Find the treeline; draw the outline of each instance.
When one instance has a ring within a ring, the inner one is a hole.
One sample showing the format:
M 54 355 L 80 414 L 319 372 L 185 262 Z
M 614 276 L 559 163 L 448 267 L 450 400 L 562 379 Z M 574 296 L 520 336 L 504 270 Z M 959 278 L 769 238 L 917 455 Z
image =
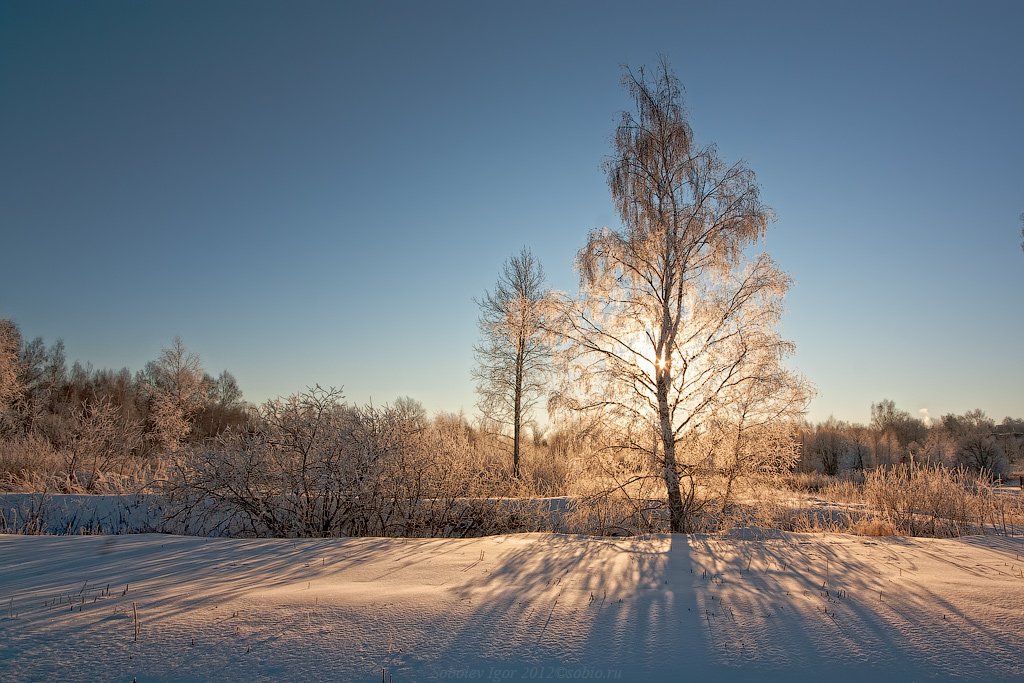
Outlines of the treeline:
M 892 400 L 883 400 L 871 406 L 871 421 L 868 425 L 845 422 L 833 419 L 805 428 L 801 435 L 802 446 L 801 468 L 834 476 L 846 471 L 862 471 L 897 465 L 940 465 L 952 468 L 962 467 L 975 472 L 986 472 L 995 477 L 1010 475 L 1012 467 L 1024 457 L 1024 420 L 1007 417 L 998 424 L 981 410 L 975 409 L 962 414 L 947 414 L 932 422 L 913 417 L 909 412 L 899 409 Z
M 518 463 L 514 463 L 511 435 L 503 425 L 483 418 L 472 423 L 462 414 L 429 415 L 418 401 L 402 397 L 390 404 L 361 406 L 347 403 L 339 390 L 316 388 L 256 405 L 248 404 L 228 371 L 213 376 L 178 338 L 141 370 L 95 370 L 77 363 L 67 367 L 62 344 L 24 339 L 13 322 L 0 321 L 0 490 L 51 493 L 107 493 L 148 491 L 160 494 L 186 526 L 253 536 L 330 536 L 353 535 L 454 536 L 537 530 L 622 534 L 663 531 L 670 526 L 654 458 L 642 450 L 625 446 L 623 427 L 605 419 L 570 414 L 544 429 L 530 423 L 524 431 Z M 1024 420 L 1006 418 L 999 425 L 978 410 L 943 416 L 930 425 L 884 400 L 872 406 L 872 420 L 864 426 L 830 419 L 816 425 L 782 420 L 747 429 L 725 415 L 685 442 L 678 453 L 693 481 L 694 528 L 709 531 L 744 525 L 810 530 L 951 535 L 1004 526 L 1020 512 L 992 492 L 989 475 L 1010 475 L 1021 458 Z M 779 503 L 777 491 L 807 489 L 836 502 L 869 503 L 870 511 L 822 518 L 820 512 Z M 572 504 L 547 501 L 543 496 L 570 496 Z
M 159 468 L 161 456 L 178 450 L 184 445 L 202 443 L 230 429 L 244 430 L 252 417 L 235 378 L 226 370 L 215 376 L 205 371 L 197 354 L 189 352 L 179 337 L 139 371 L 98 369 L 76 362 L 68 367 L 62 340 L 47 345 L 42 338 L 26 339 L 14 321 L 0 319 L 0 453 L 6 478 L 44 478 L 37 485 L 66 490 L 97 491 L 104 478 L 137 476 L 142 470 Z
M 76 362 L 68 367 L 63 343 L 25 338 L 14 321 L 0 319 L 0 490 L 101 493 L 189 488 L 213 501 L 248 512 L 262 510 L 252 524 L 280 532 L 290 524 L 299 524 L 304 533 L 325 525 L 337 532 L 375 528 L 381 533 L 393 527 L 389 514 L 367 513 L 370 501 L 384 497 L 400 508 L 426 494 L 432 497 L 562 494 L 569 479 L 566 436 L 550 434 L 555 444 L 551 449 L 541 445 L 543 435 L 535 428 L 519 477 L 512 477 L 506 441 L 491 423 L 473 424 L 463 415 L 443 413 L 430 417 L 419 402 L 403 396 L 390 404 L 361 406 L 348 404 L 339 390 L 315 388 L 255 405 L 245 401 L 236 379 L 227 370 L 213 376 L 178 337 L 141 371 L 98 369 Z M 315 524 L 309 510 L 293 516 L 274 507 L 286 509 L 301 498 L 322 517 Z M 239 482 L 258 492 L 257 502 L 237 496 Z M 324 500 L 334 500 L 339 506 L 325 523 Z

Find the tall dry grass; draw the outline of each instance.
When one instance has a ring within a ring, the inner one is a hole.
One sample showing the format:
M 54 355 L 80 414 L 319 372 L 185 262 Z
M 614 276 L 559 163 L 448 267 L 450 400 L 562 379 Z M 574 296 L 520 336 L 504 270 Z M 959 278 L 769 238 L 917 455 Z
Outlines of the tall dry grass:
M 867 473 L 863 489 L 865 502 L 878 513 L 880 519 L 892 525 L 898 533 L 914 536 L 949 537 L 989 531 L 1012 532 L 1024 521 L 1024 509 L 1020 496 L 1000 494 L 993 485 L 992 479 L 987 472 L 974 472 L 961 468 L 951 469 L 941 466 L 900 465 L 890 468 L 881 468 Z

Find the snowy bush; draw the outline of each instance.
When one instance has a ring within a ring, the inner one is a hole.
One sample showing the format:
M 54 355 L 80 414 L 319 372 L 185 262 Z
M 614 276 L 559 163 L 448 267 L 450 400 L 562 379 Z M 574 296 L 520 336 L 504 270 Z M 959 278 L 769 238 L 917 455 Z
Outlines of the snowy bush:
M 341 392 L 317 386 L 303 393 L 265 403 L 260 409 L 259 428 L 245 433 L 229 433 L 208 444 L 185 450 L 177 463 L 172 495 L 176 516 L 208 515 L 238 521 L 253 536 L 461 536 L 540 528 L 542 516 L 528 506 L 511 506 L 491 497 L 507 474 L 473 444 L 474 434 L 459 416 L 442 416 L 429 424 L 417 403 L 406 400 L 384 407 L 353 407 L 342 402 Z

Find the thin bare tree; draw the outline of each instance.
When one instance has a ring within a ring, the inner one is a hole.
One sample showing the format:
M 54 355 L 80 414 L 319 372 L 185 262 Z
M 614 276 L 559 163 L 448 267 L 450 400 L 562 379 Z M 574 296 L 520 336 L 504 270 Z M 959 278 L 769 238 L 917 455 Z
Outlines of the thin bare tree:
M 480 311 L 479 324 L 481 340 L 474 348 L 476 363 L 473 373 L 479 398 L 478 407 L 487 420 L 512 431 L 512 472 L 515 479 L 520 477 L 521 446 L 523 426 L 544 389 L 543 381 L 550 367 L 551 349 L 544 335 L 544 305 L 548 295 L 543 268 L 534 255 L 525 248 L 506 262 L 493 290 L 477 301 Z
M 601 411 L 621 426 L 619 447 L 647 452 L 666 488 L 671 529 L 676 532 L 691 531 L 701 504 L 697 493 L 704 468 L 686 458 L 688 445 L 704 440 L 713 417 L 725 415 L 730 403 L 747 388 L 774 401 L 772 388 L 799 384 L 782 369 L 782 358 L 794 349 L 775 332 L 789 280 L 765 253 L 746 260 L 744 250 L 762 237 L 773 214 L 761 201 L 754 174 L 744 163 L 724 164 L 714 146 L 698 147 L 686 115 L 679 82 L 663 59 L 655 74 L 627 69 L 622 80 L 635 104 L 635 112 L 624 112 L 614 138 L 614 155 L 606 164 L 609 186 L 624 228 L 593 231 L 576 258 L 581 281 L 577 298 L 564 297 L 558 306 L 557 329 L 563 343 L 561 360 L 563 383 L 554 400 L 555 406 L 580 411 Z M 806 389 L 787 404 L 799 412 L 808 398 Z

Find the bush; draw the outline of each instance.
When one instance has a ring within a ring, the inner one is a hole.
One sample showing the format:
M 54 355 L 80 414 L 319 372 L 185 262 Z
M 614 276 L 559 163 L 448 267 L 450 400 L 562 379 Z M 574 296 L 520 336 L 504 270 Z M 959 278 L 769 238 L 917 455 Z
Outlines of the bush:
M 848 532 L 855 535 L 876 537 L 897 535 L 897 530 L 895 524 L 889 521 L 873 518 L 859 519 L 849 527 Z
M 17 491 L 35 491 L 40 484 L 51 481 L 63 468 L 64 458 L 53 446 L 50 441 L 38 435 L 30 435 L 9 440 L 0 440 L 0 490 Z M 43 490 L 47 490 L 51 486 L 44 486 Z
M 786 475 L 782 478 L 782 484 L 788 489 L 795 492 L 815 493 L 823 490 L 832 485 L 837 481 L 836 477 L 818 472 L 793 472 Z
M 259 429 L 243 434 L 228 434 L 210 444 L 185 450 L 179 459 L 173 497 L 176 514 L 186 516 L 204 515 L 213 519 L 242 521 L 249 534 L 256 536 L 464 536 L 538 529 L 538 514 L 528 505 L 511 505 L 494 496 L 496 491 L 512 489 L 504 463 L 488 455 L 461 416 L 442 415 L 431 423 L 407 401 L 381 407 L 355 407 L 344 404 L 338 391 L 315 387 L 304 393 L 266 403 L 260 410 Z

